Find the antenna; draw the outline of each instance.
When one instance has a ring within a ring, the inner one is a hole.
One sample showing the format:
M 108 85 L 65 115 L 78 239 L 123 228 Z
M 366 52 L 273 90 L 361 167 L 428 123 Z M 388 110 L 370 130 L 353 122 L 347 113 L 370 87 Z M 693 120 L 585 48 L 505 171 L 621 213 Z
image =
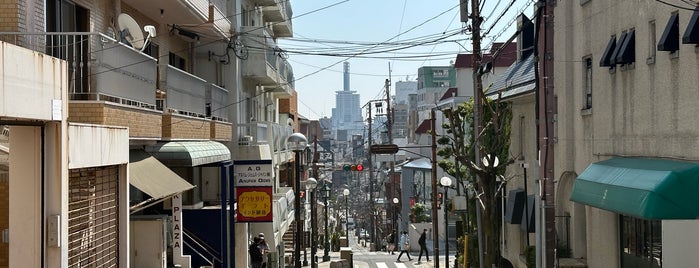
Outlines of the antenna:
M 121 13 L 118 17 L 119 30 L 119 34 L 122 40 L 120 41 L 125 41 L 133 47 L 138 50 L 143 51 L 151 38 L 156 36 L 156 31 L 155 27 L 151 25 L 146 25 L 143 29 L 149 34 L 145 39 L 139 25 L 132 17 L 125 13 Z

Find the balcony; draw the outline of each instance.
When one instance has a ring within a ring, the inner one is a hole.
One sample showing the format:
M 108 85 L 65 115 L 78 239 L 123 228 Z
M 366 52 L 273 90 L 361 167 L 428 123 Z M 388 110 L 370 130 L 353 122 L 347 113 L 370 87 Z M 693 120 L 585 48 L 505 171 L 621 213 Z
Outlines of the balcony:
M 242 124 L 238 124 L 238 132 L 240 137 L 248 137 L 239 139 L 248 143 L 240 145 L 252 145 L 252 146 L 265 144 L 269 145 L 270 154 L 273 155 L 278 162 L 277 163 L 286 161 L 285 157 L 286 149 L 286 140 L 293 132 L 293 128 L 287 125 L 283 125 L 271 122 L 251 122 L 253 123 Z
M 273 28 L 275 37 L 293 37 L 292 22 L 293 12 L 289 1 L 281 0 L 277 0 L 275 5 L 265 6 L 262 8 L 264 20 L 273 24 Z
M 152 0 L 148 1 L 136 0 L 123 0 L 122 2 L 134 8 L 151 19 L 156 21 L 160 24 L 177 25 L 182 28 L 187 29 L 184 25 L 196 25 L 196 29 L 188 29 L 197 32 L 208 31 L 203 36 L 216 36 L 216 38 L 226 38 L 230 36 L 231 23 L 226 12 L 226 2 L 222 0 Z
M 155 59 L 102 34 L 96 33 L 0 33 L 0 39 L 22 46 L 29 49 L 47 54 L 68 61 L 68 92 L 71 100 L 99 100 L 148 109 L 155 109 L 155 100 L 157 65 Z
M 294 79 L 293 70 L 287 60 L 280 56 L 280 52 L 271 36 L 265 29 L 257 27 L 243 27 L 242 32 L 245 33 L 242 37 L 243 44 L 252 50 L 248 58 L 242 61 L 242 75 L 246 78 L 254 80 L 256 83 L 268 88 L 272 88 L 279 98 L 289 98 L 293 96 L 293 83 Z
M 165 137 L 176 137 L 180 138 L 230 140 L 233 126 L 227 122 L 227 96 L 228 92 L 184 71 L 167 66 L 165 81 L 160 83 L 160 88 L 167 90 L 165 99 L 156 99 L 158 65 L 155 59 L 102 34 L 96 33 L 0 33 L 0 39 L 65 60 L 68 67 L 66 74 L 67 85 L 66 90 L 70 99 L 68 121 L 75 122 L 129 127 L 131 139 L 159 139 Z M 215 109 L 212 114 L 207 114 L 207 102 Z M 207 99 L 207 90 L 210 95 L 212 99 Z

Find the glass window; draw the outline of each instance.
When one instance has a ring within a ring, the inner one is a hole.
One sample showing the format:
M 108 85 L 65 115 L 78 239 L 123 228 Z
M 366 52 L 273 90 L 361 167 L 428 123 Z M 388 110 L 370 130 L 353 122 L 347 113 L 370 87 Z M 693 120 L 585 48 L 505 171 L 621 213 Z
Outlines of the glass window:
M 585 63 L 584 70 L 585 68 L 584 77 L 584 100 L 583 109 L 591 109 L 592 107 L 592 81 L 593 83 L 592 76 L 592 59 L 589 57 L 584 59 L 584 65 Z
M 622 267 L 642 267 L 657 268 L 662 267 L 661 221 L 657 220 L 646 220 L 625 216 L 620 216 L 621 240 L 621 253 Z

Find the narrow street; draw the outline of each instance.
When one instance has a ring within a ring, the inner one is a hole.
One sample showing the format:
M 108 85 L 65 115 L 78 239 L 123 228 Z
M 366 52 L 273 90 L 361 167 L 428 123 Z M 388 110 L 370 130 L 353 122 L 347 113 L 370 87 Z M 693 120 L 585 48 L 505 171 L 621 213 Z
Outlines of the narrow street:
M 417 261 L 417 252 L 411 252 L 412 261 L 408 260 L 407 256 L 402 256 L 402 262 L 396 262 L 399 252 L 395 252 L 395 256 L 383 251 L 370 251 L 369 244 L 363 244 L 361 240 L 358 241 L 356 236 L 352 236 L 350 239 L 350 245 L 353 251 L 353 268 L 394 268 L 417 267 L 434 267 L 434 263 L 433 258 L 430 258 L 430 262 L 426 262 L 424 255 L 421 263 Z M 319 268 L 328 268 L 333 261 L 340 260 L 340 252 L 330 252 L 331 261 L 325 262 L 320 262 L 318 265 Z M 440 256 L 440 265 L 444 266 L 444 257 Z M 450 266 L 453 266 L 453 256 L 450 256 Z M 318 260 L 322 259 L 322 251 L 319 251 Z

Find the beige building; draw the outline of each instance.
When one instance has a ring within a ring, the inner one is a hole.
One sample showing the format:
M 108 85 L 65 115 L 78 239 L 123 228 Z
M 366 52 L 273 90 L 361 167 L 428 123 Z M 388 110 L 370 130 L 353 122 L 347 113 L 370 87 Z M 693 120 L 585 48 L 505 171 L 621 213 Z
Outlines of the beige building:
M 559 1 L 555 8 L 554 88 L 557 101 L 555 129 L 556 231 L 558 240 L 569 246 L 572 257 L 584 259 L 589 267 L 695 267 L 699 260 L 693 249 L 699 248 L 699 240 L 696 234 L 699 227 L 696 192 L 699 157 L 696 148 L 699 135 L 695 111 L 698 102 L 699 64 L 696 47 L 699 42 L 698 12 L 686 2 L 643 1 Z

